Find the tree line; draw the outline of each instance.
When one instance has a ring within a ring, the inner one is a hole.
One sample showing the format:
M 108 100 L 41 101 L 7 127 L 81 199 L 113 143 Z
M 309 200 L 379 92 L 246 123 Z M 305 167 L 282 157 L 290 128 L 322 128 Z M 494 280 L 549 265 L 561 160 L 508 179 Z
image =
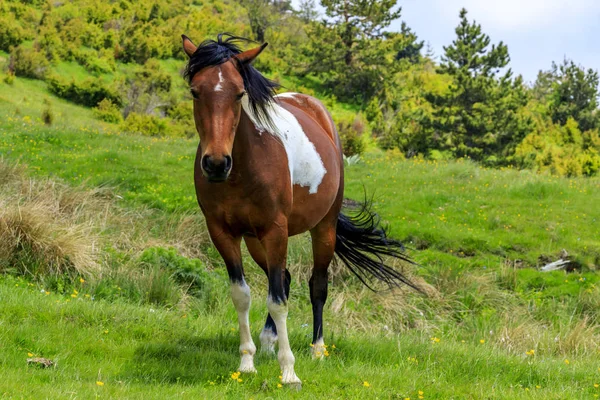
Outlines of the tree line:
M 516 166 L 570 176 L 596 175 L 600 169 L 600 114 L 598 110 L 598 73 L 567 59 L 541 70 L 534 84 L 527 84 L 511 70 L 509 49 L 503 42 L 493 43 L 480 24 L 470 19 L 466 9 L 458 10 L 454 41 L 445 46 L 439 61 L 406 22 L 397 33 L 390 30 L 390 24 L 403 16 L 398 0 L 321 0 L 321 16 L 314 0 L 303 0 L 296 10 L 289 0 L 194 1 L 190 3 L 182 0 L 128 1 L 77 0 L 56 5 L 43 1 L 20 2 L 9 0 L 0 4 L 0 49 L 10 53 L 9 73 L 48 80 L 50 90 L 61 96 L 88 106 L 95 106 L 99 118 L 120 123 L 129 130 L 143 133 L 193 135 L 185 122 L 191 120 L 191 107 L 183 81 L 173 81 L 160 60 L 179 59 L 183 62 L 179 36 L 183 31 L 197 40 L 215 37 L 216 33 L 226 31 L 271 44 L 267 56 L 257 60 L 257 68 L 289 89 L 316 95 L 332 108 L 348 154 L 364 150 L 364 135 L 371 134 L 384 149 L 397 149 L 406 157 L 420 156 L 434 159 L 469 158 L 489 166 Z M 78 62 L 93 76 L 111 76 L 117 79 L 70 80 L 54 73 L 61 61 Z M 350 109 L 353 113 L 336 113 L 341 108 Z

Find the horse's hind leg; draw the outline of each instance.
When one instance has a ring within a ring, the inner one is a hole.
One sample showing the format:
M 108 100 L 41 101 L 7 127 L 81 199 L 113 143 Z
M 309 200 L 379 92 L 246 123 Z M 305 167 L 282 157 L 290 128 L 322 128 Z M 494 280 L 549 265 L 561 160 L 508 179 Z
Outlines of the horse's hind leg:
M 268 314 L 264 327 L 259 337 L 261 342 L 261 351 L 270 354 L 275 354 L 275 344 L 277 341 L 277 331 L 275 323 L 270 314 Z M 255 262 L 261 267 L 268 277 L 268 272 L 266 254 L 262 245 L 258 239 L 254 237 L 246 237 L 245 235 L 244 239 L 250 254 Z M 286 297 L 289 297 L 291 277 L 290 273 L 286 270 L 286 274 L 285 289 Z
M 256 373 L 253 359 L 256 352 L 256 347 L 251 337 L 249 322 L 249 312 L 251 300 L 250 290 L 249 286 L 245 282 L 242 264 L 241 249 L 241 238 L 235 238 L 218 228 L 215 228 L 208 224 L 210 233 L 212 240 L 223 259 L 226 265 L 231 285 L 231 297 L 238 316 L 240 339 L 240 344 L 239 349 L 241 360 L 238 371 Z
M 309 282 L 311 299 L 313 314 L 313 333 L 312 350 L 313 358 L 321 359 L 324 355 L 326 350 L 323 338 L 323 326 L 322 315 L 328 292 L 328 268 L 334 256 L 336 233 L 335 224 L 328 220 L 324 220 L 315 227 L 311 232 L 314 265 L 312 275 Z

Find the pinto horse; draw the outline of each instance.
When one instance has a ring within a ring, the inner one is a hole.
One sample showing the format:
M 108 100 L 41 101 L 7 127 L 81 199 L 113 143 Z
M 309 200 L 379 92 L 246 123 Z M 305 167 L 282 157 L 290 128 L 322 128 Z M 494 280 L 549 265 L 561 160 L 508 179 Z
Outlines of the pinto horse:
M 313 315 L 313 356 L 318 358 L 324 354 L 322 315 L 328 288 L 328 268 L 335 253 L 364 284 L 375 278 L 392 285 L 403 283 L 415 287 L 407 278 L 384 263 L 382 256 L 392 256 L 408 261 L 399 242 L 387 238 L 384 230 L 379 227 L 376 215 L 365 204 L 356 216 L 350 217 L 341 213 L 344 188 L 343 154 L 340 139 L 331 116 L 320 101 L 310 96 L 294 93 L 275 94 L 278 85 L 262 76 L 251 64 L 268 44 L 241 52 L 238 43 L 244 39 L 221 33 L 216 40 L 207 40 L 197 46 L 183 34 L 183 48 L 189 58 L 185 73 L 193 99 L 194 120 L 200 141 L 196 156 L 194 177 L 197 199 L 205 218 L 211 239 L 225 262 L 231 285 L 231 296 L 238 316 L 240 339 L 241 372 L 256 372 L 253 360 L 256 350 L 249 327 L 250 289 L 245 281 L 242 263 L 241 242 L 243 238 L 251 256 L 268 276 L 267 319 L 259 338 L 263 351 L 273 353 L 276 341 L 279 347 L 278 359 L 284 384 L 302 384 L 294 370 L 295 359 L 290 347 L 286 325 L 291 276 L 286 267 L 288 237 L 309 231 L 312 238 L 313 259 L 314 265 L 309 283 Z

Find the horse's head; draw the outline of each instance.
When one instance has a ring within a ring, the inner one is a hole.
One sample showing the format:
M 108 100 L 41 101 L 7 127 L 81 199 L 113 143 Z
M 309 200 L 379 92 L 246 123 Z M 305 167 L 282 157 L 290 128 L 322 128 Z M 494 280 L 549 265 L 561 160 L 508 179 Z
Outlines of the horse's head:
M 186 71 L 193 100 L 194 117 L 196 128 L 200 138 L 201 162 L 202 173 L 211 182 L 220 182 L 226 180 L 232 168 L 233 163 L 232 156 L 233 143 L 242 110 L 242 98 L 248 96 L 251 103 L 256 97 L 256 78 L 252 74 L 258 74 L 267 84 L 267 93 L 272 99 L 272 92 L 276 86 L 261 76 L 250 64 L 261 52 L 267 44 L 242 52 L 237 47 L 233 42 L 237 38 L 222 40 L 220 34 L 218 41 L 206 41 L 198 46 L 194 45 L 189 38 L 183 35 L 183 49 L 190 58 Z

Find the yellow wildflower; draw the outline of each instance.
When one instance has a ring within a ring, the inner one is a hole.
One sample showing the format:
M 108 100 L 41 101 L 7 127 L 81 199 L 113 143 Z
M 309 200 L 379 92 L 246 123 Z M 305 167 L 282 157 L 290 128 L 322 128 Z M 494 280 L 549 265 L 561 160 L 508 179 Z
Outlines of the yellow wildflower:
M 564 362 L 567 366 L 568 365 L 570 364 L 570 361 L 567 359 L 565 359 Z
M 235 372 L 231 374 L 231 379 L 235 380 L 239 380 L 238 379 L 241 373 L 239 372 Z
M 85 283 L 85 280 L 82 278 L 80 278 L 80 283 Z
M 100 381 L 96 381 L 96 385 L 100 386 L 104 386 L 104 382 Z
M 29 352 L 26 354 L 30 357 L 33 357 L 33 354 L 30 352 Z
M 278 388 L 282 388 L 282 384 L 280 383 L 278 383 L 277 386 Z
M 485 340 L 484 339 L 480 339 L 480 343 L 483 344 L 485 343 Z
M 369 387 L 371 386 L 369 382 L 365 381 L 363 383 L 364 388 L 365 387 Z

